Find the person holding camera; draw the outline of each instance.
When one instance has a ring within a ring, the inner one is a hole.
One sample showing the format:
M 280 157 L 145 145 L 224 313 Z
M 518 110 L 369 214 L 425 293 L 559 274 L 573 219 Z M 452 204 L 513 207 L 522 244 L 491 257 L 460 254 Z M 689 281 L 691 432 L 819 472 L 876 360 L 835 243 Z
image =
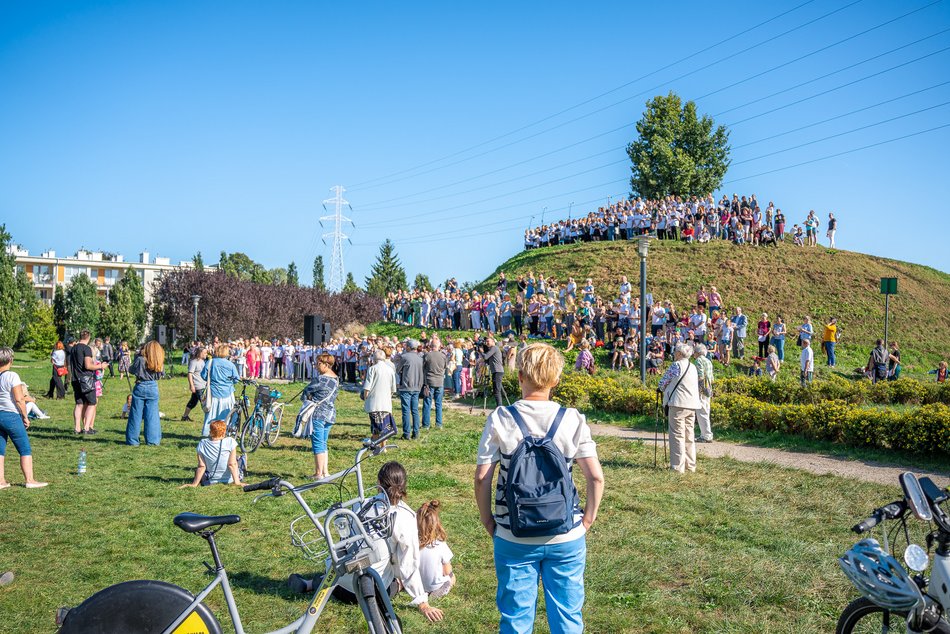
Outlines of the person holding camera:
M 496 343 L 494 337 L 488 336 L 481 345 L 481 357 L 486 364 L 491 375 L 493 391 L 497 407 L 503 407 L 503 387 L 502 382 L 504 375 L 504 366 L 502 354 Z

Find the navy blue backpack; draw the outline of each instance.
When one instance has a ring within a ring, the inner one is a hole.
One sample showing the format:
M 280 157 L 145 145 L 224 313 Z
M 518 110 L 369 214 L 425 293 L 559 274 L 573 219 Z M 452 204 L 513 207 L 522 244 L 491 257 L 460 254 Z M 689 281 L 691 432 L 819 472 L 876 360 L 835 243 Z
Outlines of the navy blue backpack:
M 524 437 L 512 454 L 508 467 L 504 494 L 509 516 L 510 530 L 515 537 L 552 536 L 569 532 L 575 527 L 574 517 L 575 509 L 579 507 L 579 498 L 572 479 L 568 461 L 553 440 L 565 413 L 566 408 L 560 408 L 547 434 L 541 438 L 532 437 L 523 419 L 514 406 L 507 407 Z

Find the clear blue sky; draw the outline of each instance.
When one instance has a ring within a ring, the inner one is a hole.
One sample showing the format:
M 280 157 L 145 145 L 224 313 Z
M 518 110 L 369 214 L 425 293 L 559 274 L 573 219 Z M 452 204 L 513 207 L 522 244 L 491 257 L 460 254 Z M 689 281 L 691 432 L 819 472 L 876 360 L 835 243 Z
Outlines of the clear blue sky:
M 783 171 L 766 172 L 950 124 L 950 49 L 950 2 L 829 1 L 632 3 L 541 3 L 87 2 L 0 3 L 0 220 L 33 254 L 50 247 L 64 254 L 83 247 L 134 255 L 143 249 L 178 260 L 200 251 L 212 263 L 221 250 L 244 252 L 271 268 L 295 261 L 308 282 L 314 255 L 330 256 L 316 221 L 332 185 L 345 185 L 355 223 L 345 265 L 362 282 L 383 238 L 392 238 L 410 275 L 478 280 L 519 249 L 527 221 L 562 217 L 573 200 L 575 215 L 629 191 L 624 150 L 648 97 L 672 89 L 730 127 L 733 163 L 722 190 L 776 201 L 792 221 L 801 221 L 810 209 L 839 216 L 838 247 L 927 264 L 950 272 L 946 240 L 950 127 Z

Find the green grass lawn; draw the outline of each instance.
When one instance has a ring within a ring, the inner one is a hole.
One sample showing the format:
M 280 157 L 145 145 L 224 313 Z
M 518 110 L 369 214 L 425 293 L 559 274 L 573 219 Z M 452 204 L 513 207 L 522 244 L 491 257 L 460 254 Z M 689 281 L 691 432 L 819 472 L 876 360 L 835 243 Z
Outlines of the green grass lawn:
M 600 516 L 590 535 L 585 616 L 589 632 L 815 632 L 832 630 L 839 611 L 855 594 L 837 568 L 836 559 L 855 539 L 847 529 L 876 506 L 896 498 L 898 487 L 887 487 L 730 460 L 701 460 L 697 474 L 685 477 L 652 468 L 653 448 L 613 438 L 598 442 L 608 484 Z M 39 400 L 53 419 L 35 422 L 31 430 L 37 477 L 51 482 L 47 489 L 27 490 L 19 486 L 0 492 L 0 569 L 14 569 L 18 580 L 0 591 L 0 630 L 7 632 L 50 632 L 56 607 L 75 604 L 109 584 L 136 578 L 160 578 L 197 592 L 209 581 L 201 562 L 210 558 L 203 540 L 174 528 L 171 520 L 177 512 L 239 513 L 243 522 L 223 529 L 218 540 L 248 632 L 274 630 L 299 616 L 307 602 L 285 590 L 286 575 L 313 569 L 289 544 L 288 523 L 300 513 L 290 497 L 256 503 L 234 486 L 178 490 L 177 486 L 192 479 L 199 423 L 177 422 L 186 399 L 186 382 L 180 378 L 160 382 L 164 437 L 161 447 L 124 446 L 124 421 L 115 417 L 127 392 L 125 382 L 108 382 L 94 437 L 78 438 L 72 434 L 71 402 Z M 472 496 L 473 457 L 484 419 L 452 411 L 446 414 L 446 428 L 365 463 L 370 479 L 384 460 L 399 459 L 409 471 L 409 503 L 415 507 L 430 498 L 440 498 L 460 585 L 438 604 L 446 612 L 446 622 L 430 626 L 400 596 L 397 605 L 408 632 L 496 632 L 491 542 L 479 524 Z M 301 483 L 314 468 L 308 442 L 283 437 L 277 449 L 262 448 L 250 457 L 250 481 L 276 474 Z M 344 392 L 338 402 L 339 421 L 330 438 L 330 470 L 346 466 L 368 428 L 357 396 Z M 332 604 L 321 620 L 318 632 L 366 632 L 356 608 Z M 17 358 L 15 367 L 39 395 L 45 391 L 49 364 Z M 219 590 L 206 600 L 228 631 L 230 624 Z M 14 449 L 7 451 L 7 480 L 22 484 Z M 80 447 L 89 451 L 89 471 L 82 479 L 74 474 Z M 314 492 L 313 505 L 327 504 L 327 495 Z M 284 419 L 290 424 L 296 406 Z

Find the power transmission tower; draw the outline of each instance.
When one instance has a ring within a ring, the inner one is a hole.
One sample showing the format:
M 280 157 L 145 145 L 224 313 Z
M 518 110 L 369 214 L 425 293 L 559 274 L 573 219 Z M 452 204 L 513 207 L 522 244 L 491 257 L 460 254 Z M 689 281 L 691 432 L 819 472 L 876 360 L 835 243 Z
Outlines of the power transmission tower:
M 333 221 L 333 231 L 323 234 L 323 243 L 326 244 L 326 238 L 332 239 L 332 246 L 328 285 L 328 289 L 332 292 L 341 292 L 345 283 L 345 274 L 343 258 L 343 241 L 346 240 L 352 244 L 348 236 L 342 232 L 344 222 L 356 227 L 351 219 L 343 215 L 343 206 L 347 207 L 352 211 L 351 205 L 343 198 L 344 186 L 337 186 L 331 187 L 330 191 L 335 193 L 334 197 L 323 201 L 323 210 L 330 211 L 326 208 L 328 203 L 334 205 L 334 211 L 332 215 L 320 217 L 320 226 L 323 227 L 323 221 Z

